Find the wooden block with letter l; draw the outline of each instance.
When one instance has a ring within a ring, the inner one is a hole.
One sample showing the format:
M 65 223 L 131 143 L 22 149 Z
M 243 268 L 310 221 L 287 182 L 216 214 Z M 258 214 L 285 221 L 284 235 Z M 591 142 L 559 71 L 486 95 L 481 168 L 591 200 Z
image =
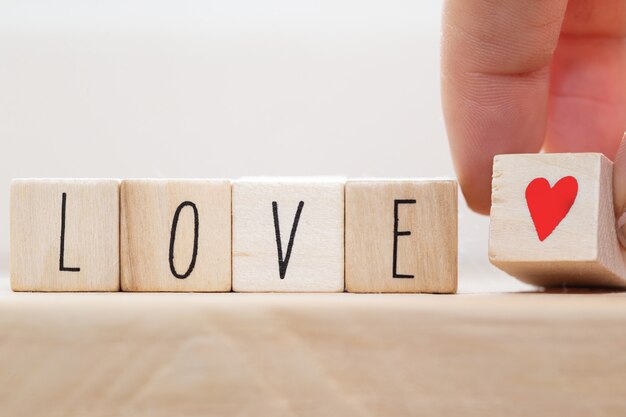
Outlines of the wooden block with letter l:
M 489 249 L 490 261 L 499 268 L 527 283 L 542 286 L 583 286 L 626 287 L 626 272 L 624 253 L 619 244 L 616 232 L 612 190 L 612 162 L 601 154 L 581 153 L 577 154 L 533 154 L 499 155 L 494 158 Z
M 119 291 L 119 180 L 92 180 L 22 179 L 13 181 L 11 185 L 11 256 L 11 286 L 14 291 Z
M 163 180 L 124 180 L 121 185 L 121 283 L 123 291 L 163 291 L 208 292 L 231 291 L 231 186 L 228 180 Z
M 344 181 L 339 179 L 319 179 L 313 178 L 291 179 L 251 178 L 237 181 L 233 183 L 233 290 L 240 292 L 340 292 L 344 290 Z
M 394 292 L 401 293 L 455 293 L 457 288 L 457 182 L 453 180 L 367 180 L 349 180 L 346 184 L 346 287 L 349 292 L 372 293 Z

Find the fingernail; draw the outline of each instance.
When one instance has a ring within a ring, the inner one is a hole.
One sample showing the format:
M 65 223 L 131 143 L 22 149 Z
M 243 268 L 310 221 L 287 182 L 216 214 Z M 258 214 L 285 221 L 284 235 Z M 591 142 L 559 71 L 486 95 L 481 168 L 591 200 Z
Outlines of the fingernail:
M 626 211 L 623 210 L 621 216 L 617 219 L 616 226 L 617 236 L 622 248 L 626 249 Z

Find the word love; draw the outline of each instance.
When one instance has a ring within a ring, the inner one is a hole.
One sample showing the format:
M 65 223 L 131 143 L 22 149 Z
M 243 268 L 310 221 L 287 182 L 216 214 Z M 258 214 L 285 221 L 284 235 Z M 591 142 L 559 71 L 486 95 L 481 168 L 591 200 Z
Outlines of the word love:
M 457 287 L 457 183 L 452 180 L 363 180 L 253 178 L 234 181 L 220 180 L 14 180 L 11 187 L 11 285 L 14 291 L 70 291 L 325 292 L 411 292 L 454 293 Z
M 495 157 L 493 168 L 492 197 L 489 249 L 490 261 L 498 267 L 523 281 L 540 286 L 581 286 L 626 287 L 626 269 L 622 252 L 616 233 L 612 188 L 612 163 L 601 154 L 571 154 L 500 155 Z

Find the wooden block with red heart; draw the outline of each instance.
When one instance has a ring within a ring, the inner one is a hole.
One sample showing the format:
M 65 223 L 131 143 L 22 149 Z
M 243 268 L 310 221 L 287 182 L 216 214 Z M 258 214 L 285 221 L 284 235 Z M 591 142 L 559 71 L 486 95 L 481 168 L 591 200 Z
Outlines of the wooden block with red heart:
M 495 157 L 493 167 L 492 200 L 489 245 L 489 257 L 492 264 L 525 282 L 541 286 L 563 286 L 626 287 L 626 267 L 624 255 L 616 236 L 612 192 L 612 162 L 602 155 L 593 153 L 574 154 L 531 154 L 499 155 Z

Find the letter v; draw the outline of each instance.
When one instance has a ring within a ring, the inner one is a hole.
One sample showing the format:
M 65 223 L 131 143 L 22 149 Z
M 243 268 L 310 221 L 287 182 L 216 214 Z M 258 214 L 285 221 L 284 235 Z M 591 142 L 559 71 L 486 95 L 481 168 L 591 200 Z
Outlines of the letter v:
M 278 262 L 280 279 L 284 279 L 291 254 L 296 233 L 301 213 L 304 205 L 304 201 L 300 201 L 297 210 L 294 221 L 292 226 L 286 254 L 283 260 L 283 254 L 279 222 L 278 211 L 278 206 L 276 201 L 272 202 L 272 203 L 275 232 L 278 256 Z

